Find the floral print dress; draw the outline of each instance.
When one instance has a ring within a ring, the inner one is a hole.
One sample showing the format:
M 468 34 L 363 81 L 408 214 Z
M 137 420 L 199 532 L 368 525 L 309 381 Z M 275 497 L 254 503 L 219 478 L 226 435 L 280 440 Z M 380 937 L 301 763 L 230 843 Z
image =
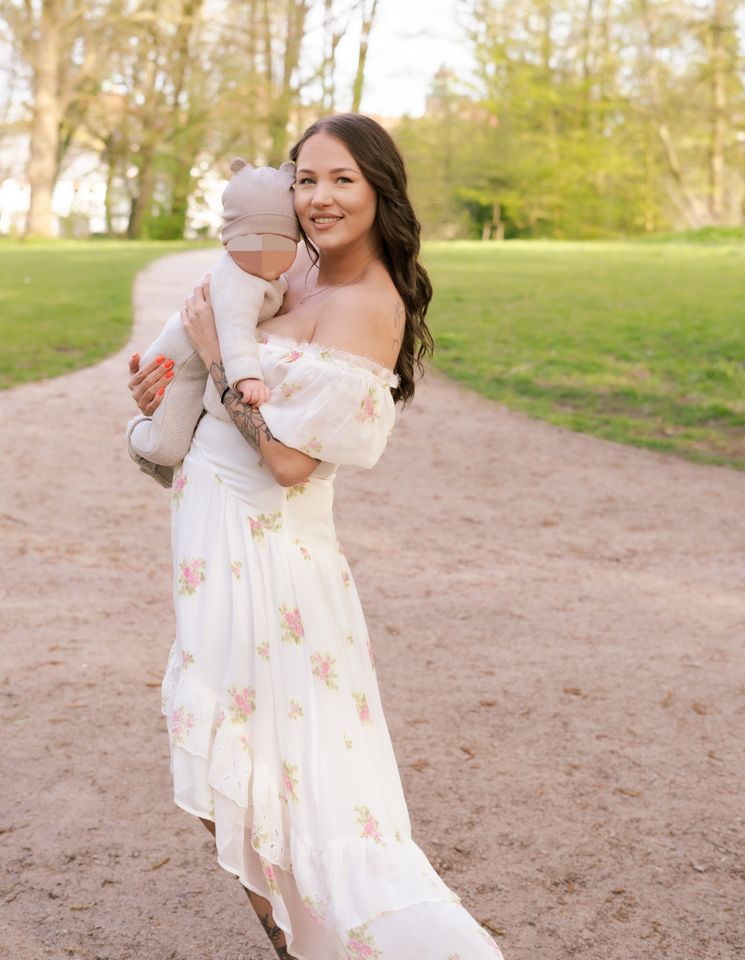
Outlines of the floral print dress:
M 490 960 L 502 957 L 498 947 L 448 888 L 411 837 L 409 817 L 379 695 L 373 655 L 352 574 L 336 538 L 332 512 L 334 475 L 340 463 L 372 467 L 382 454 L 395 419 L 391 388 L 398 382 L 394 373 L 367 359 L 312 343 L 301 343 L 258 330 L 260 357 L 272 401 L 262 406 L 262 414 L 275 437 L 323 461 L 305 482 L 282 488 L 233 425 L 205 414 L 173 483 L 172 532 L 177 632 L 162 685 L 162 705 L 168 724 L 175 803 L 192 814 L 214 821 L 219 864 L 272 903 L 275 922 L 285 931 L 289 953 L 300 960 Z

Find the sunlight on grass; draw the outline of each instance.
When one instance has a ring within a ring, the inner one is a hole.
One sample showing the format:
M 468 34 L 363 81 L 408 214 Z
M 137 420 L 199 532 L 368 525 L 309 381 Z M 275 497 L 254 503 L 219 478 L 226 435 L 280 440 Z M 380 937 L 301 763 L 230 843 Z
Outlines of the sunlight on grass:
M 745 468 L 745 305 L 743 301 L 745 244 L 696 245 L 692 244 L 511 242 L 506 244 L 428 243 L 424 256 L 436 290 L 429 320 L 437 343 L 435 362 L 440 369 L 488 397 L 553 423 L 621 442 L 675 453 L 696 460 Z

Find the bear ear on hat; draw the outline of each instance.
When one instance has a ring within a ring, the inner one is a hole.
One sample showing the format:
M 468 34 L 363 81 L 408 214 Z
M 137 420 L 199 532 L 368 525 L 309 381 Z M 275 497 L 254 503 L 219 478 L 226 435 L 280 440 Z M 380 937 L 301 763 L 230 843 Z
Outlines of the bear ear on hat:
M 294 162 L 290 161 L 287 161 L 282 163 L 279 169 L 280 172 L 289 174 L 294 177 L 296 176 L 296 166 Z
M 233 173 L 236 173 L 240 170 L 248 165 L 247 161 L 241 157 L 237 157 L 230 163 L 230 168 Z

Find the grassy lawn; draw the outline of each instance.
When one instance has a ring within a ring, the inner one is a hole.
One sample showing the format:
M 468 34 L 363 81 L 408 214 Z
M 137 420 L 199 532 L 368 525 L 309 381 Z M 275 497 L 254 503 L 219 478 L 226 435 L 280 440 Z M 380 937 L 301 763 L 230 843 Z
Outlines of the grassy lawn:
M 553 423 L 624 443 L 675 453 L 690 459 L 745 469 L 745 244 L 512 242 L 504 244 L 428 243 L 423 254 L 436 291 L 429 318 L 436 341 L 435 363 L 441 370 L 488 397 Z
M 513 242 L 498 245 L 469 242 L 427 244 L 423 253 L 436 291 L 429 317 L 436 341 L 435 363 L 441 370 L 488 397 L 529 414 L 580 431 L 697 460 L 745 468 L 745 243 L 725 240 L 715 244 L 685 242 L 589 243 Z M 157 256 L 194 247 L 190 244 L 62 241 L 28 244 L 0 240 L 0 331 L 4 347 L 0 361 L 0 388 L 84 367 L 119 349 L 128 339 L 132 321 L 131 288 L 136 272 Z
M 194 244 L 176 243 L 107 241 L 59 241 L 24 243 L 2 240 L 0 244 L 0 338 L 3 348 L 0 358 L 0 390 L 18 383 L 57 375 L 89 365 L 121 348 L 129 338 L 132 322 L 132 282 L 136 273 L 150 261 L 164 254 L 192 248 Z

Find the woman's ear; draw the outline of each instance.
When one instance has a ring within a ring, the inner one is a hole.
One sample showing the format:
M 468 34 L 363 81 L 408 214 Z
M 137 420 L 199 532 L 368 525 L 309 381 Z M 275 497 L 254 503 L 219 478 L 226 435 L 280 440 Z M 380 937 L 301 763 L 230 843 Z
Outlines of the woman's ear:
M 237 157 L 230 163 L 230 168 L 233 173 L 237 172 L 248 165 L 247 161 L 241 157 Z

